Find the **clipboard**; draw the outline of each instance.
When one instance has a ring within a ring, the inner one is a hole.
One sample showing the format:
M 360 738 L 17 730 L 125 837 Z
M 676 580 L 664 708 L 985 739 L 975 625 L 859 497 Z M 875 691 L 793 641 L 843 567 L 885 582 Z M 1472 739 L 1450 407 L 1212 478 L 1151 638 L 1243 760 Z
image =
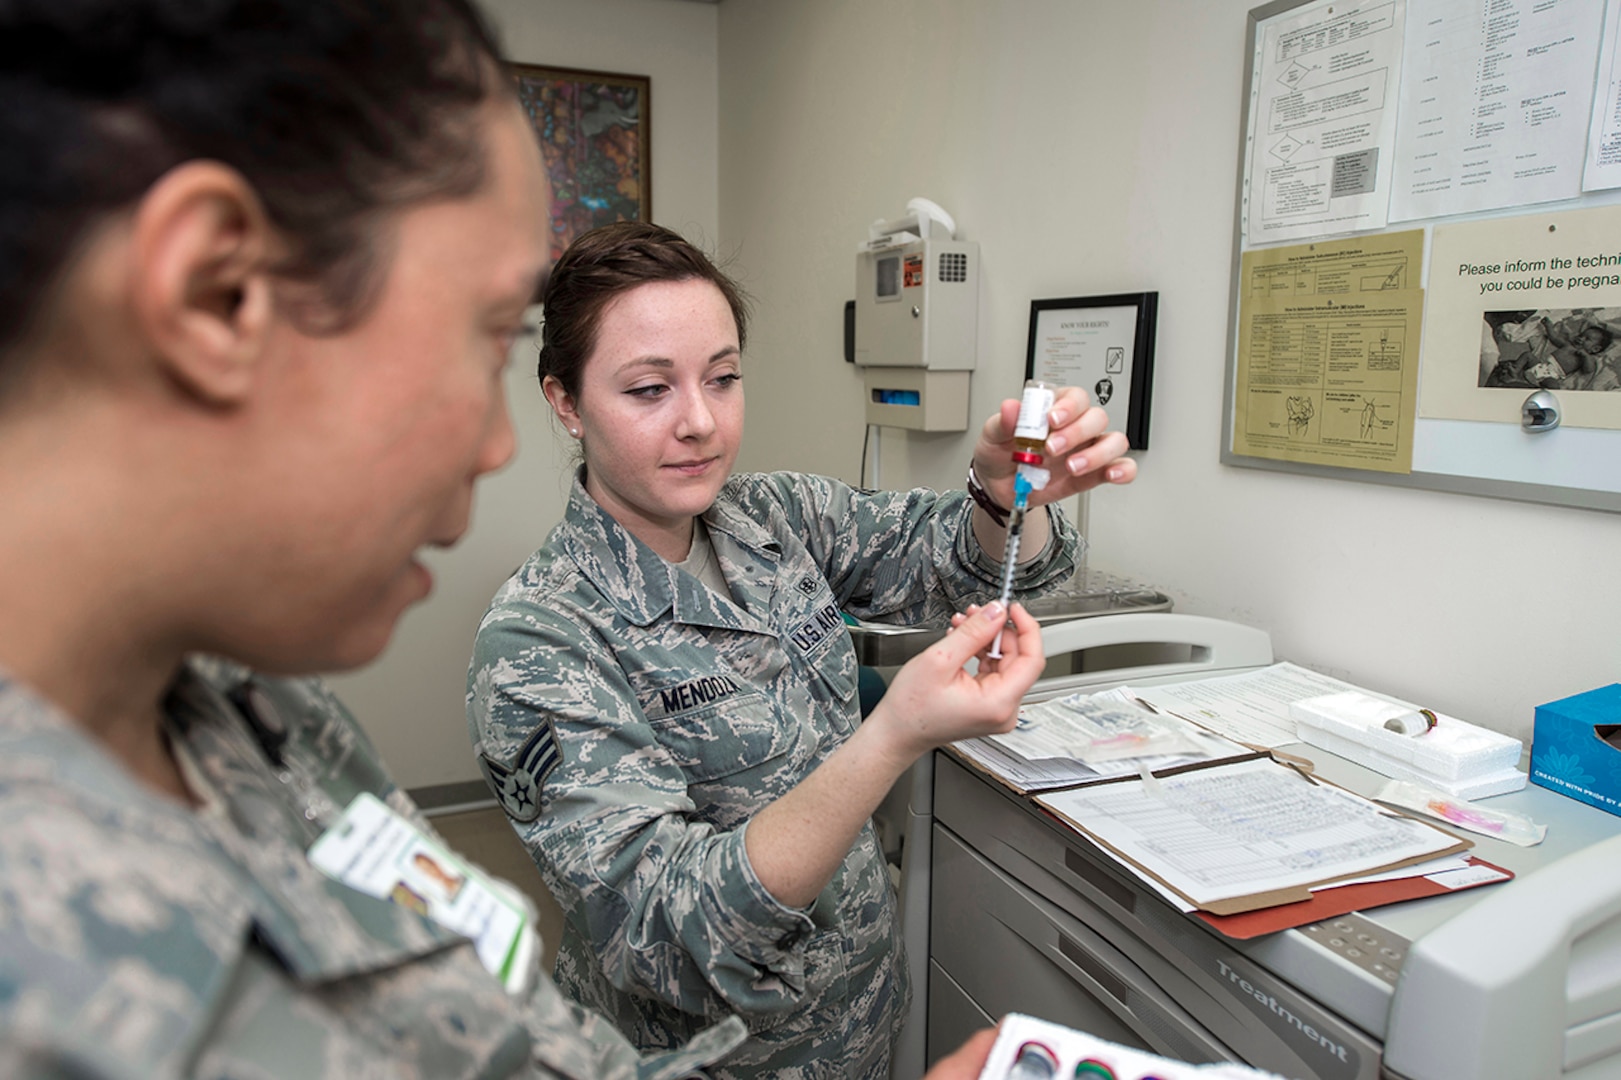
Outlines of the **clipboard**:
M 1440 834 L 1448 843 L 1418 855 L 1358 867 L 1354 871 L 1288 886 L 1201 902 L 1175 886 L 1157 871 L 1128 855 L 1099 834 L 1046 800 L 1057 791 L 1034 797 L 1033 802 L 1046 813 L 1083 836 L 1138 875 L 1151 880 L 1195 909 L 1195 914 L 1206 913 L 1217 916 L 1231 916 L 1284 905 L 1308 904 L 1314 897 L 1313 888 L 1321 889 L 1338 881 L 1375 874 L 1470 850 L 1474 845 L 1428 820 L 1377 804 L 1342 787 L 1311 776 L 1294 763 L 1275 759 L 1277 767 L 1297 775 L 1305 782 L 1339 791 L 1374 806 L 1383 816 L 1398 817 Z M 1157 779 L 1268 758 L 1271 754 L 1257 753 L 1238 759 L 1195 763 L 1150 774 Z M 1141 776 L 1121 777 L 1084 787 L 1093 788 L 1107 784 L 1144 784 Z
M 1482 874 L 1465 884 L 1451 885 L 1435 881 L 1432 877 L 1419 876 L 1320 889 L 1312 893 L 1310 899 L 1224 916 L 1201 910 L 1191 913 L 1225 937 L 1244 940 L 1333 918 L 1354 912 L 1411 900 L 1437 896 L 1512 880 L 1515 876 L 1512 872 L 1471 855 L 1468 861 L 1471 868 L 1495 872 L 1495 878 Z

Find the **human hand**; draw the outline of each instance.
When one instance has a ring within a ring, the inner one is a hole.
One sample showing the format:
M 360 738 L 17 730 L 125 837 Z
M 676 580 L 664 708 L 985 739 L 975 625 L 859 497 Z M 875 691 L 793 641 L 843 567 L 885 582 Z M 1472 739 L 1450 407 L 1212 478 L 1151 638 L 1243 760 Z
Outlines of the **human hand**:
M 1091 404 L 1088 392 L 1075 386 L 1059 389 L 1049 415 L 1049 432 L 1045 447 L 1044 466 L 1053 476 L 1045 489 L 1030 493 L 1030 506 L 1037 506 L 1087 491 L 1104 483 L 1128 484 L 1136 477 L 1137 463 L 1126 455 L 1130 445 L 1122 432 L 1108 430 L 1109 417 L 1102 408 Z M 1020 405 L 1018 399 L 1007 399 L 983 426 L 974 453 L 974 470 L 977 478 L 996 502 L 1010 509 L 1014 503 L 1013 441 Z
M 1020 604 L 1005 613 L 1000 603 L 994 602 L 984 608 L 970 607 L 967 615 L 954 617 L 952 631 L 902 667 L 864 725 L 881 733 L 896 760 L 904 766 L 931 749 L 963 739 L 1011 731 L 1020 701 L 1046 665 L 1037 622 Z M 992 658 L 986 653 L 1001 631 L 1001 658 Z M 977 656 L 977 673 L 970 675 L 963 666 Z
M 975 1080 L 982 1072 L 995 1043 L 997 1032 L 993 1027 L 977 1031 L 958 1049 L 940 1060 L 925 1075 L 924 1080 Z

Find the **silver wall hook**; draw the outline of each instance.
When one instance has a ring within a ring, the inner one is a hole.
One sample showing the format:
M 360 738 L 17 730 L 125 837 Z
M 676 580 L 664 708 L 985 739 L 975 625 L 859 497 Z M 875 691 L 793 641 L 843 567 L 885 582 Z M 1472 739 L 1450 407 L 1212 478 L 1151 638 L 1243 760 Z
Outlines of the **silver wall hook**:
M 1531 394 L 1522 405 L 1521 427 L 1528 432 L 1545 432 L 1556 428 L 1560 422 L 1560 413 L 1558 400 L 1552 392 L 1543 388 Z

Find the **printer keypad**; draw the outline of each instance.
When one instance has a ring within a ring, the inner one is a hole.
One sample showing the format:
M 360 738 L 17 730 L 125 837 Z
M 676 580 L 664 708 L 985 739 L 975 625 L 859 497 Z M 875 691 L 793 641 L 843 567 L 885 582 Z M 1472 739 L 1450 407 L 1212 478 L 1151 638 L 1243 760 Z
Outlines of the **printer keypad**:
M 1300 930 L 1320 944 L 1383 981 L 1392 984 L 1396 982 L 1409 942 L 1405 939 L 1354 913 L 1303 926 Z

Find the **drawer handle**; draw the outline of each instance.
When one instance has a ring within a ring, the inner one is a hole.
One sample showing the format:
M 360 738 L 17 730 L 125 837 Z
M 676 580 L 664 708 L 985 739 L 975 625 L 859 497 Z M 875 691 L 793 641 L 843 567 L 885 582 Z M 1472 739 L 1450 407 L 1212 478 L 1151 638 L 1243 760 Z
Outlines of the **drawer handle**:
M 1060 931 L 1058 937 L 1058 947 L 1061 954 L 1079 968 L 1120 1004 L 1126 1005 L 1130 990 L 1126 983 L 1102 965 L 1093 955 Z
M 1065 867 L 1074 875 L 1086 881 L 1129 914 L 1134 912 L 1136 896 L 1133 892 L 1105 874 L 1100 872 L 1082 856 L 1070 848 L 1066 848 L 1064 855 Z

